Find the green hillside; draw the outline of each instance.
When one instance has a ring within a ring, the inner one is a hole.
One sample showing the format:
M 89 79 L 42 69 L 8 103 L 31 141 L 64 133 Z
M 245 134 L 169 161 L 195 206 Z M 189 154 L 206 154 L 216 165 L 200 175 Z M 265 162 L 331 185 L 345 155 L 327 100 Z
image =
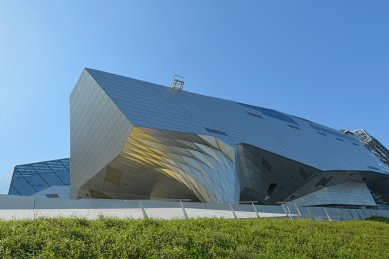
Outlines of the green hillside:
M 98 220 L 72 219 L 50 219 L 7 221 L 0 221 L 0 258 L 24 258 L 28 257 L 49 258 L 133 258 L 137 257 L 148 258 L 253 258 L 273 257 L 282 258 L 346 258 L 389 258 L 389 222 L 378 218 L 366 221 L 328 222 L 316 222 L 308 220 L 264 219 L 237 220 L 219 219 L 198 219 L 165 221 L 159 220 L 125 220 L 102 218 Z

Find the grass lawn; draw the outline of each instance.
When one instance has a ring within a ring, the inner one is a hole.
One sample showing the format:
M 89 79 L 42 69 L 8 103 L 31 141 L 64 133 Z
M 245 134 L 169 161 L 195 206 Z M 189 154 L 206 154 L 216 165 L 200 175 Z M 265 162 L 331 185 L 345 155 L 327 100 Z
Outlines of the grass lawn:
M 103 218 L 96 220 L 72 219 L 40 219 L 34 220 L 0 221 L 0 258 L 24 258 L 28 257 L 49 258 L 133 258 L 137 257 L 146 258 L 272 258 L 374 258 L 389 258 L 389 219 L 375 218 L 364 221 L 327 222 L 317 222 L 309 220 L 267 219 L 234 220 L 228 219 L 196 219 L 163 221 L 165 220 L 126 220 Z

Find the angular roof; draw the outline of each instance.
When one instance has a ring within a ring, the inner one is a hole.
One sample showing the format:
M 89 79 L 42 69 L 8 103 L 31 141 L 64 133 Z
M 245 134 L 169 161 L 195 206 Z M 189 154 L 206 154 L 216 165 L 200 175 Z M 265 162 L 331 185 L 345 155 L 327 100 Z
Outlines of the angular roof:
M 92 69 L 85 69 L 112 100 L 134 126 L 182 132 L 189 132 L 198 134 L 215 136 L 233 147 L 241 143 L 247 143 L 321 170 L 349 170 L 385 172 L 389 173 L 389 168 L 384 165 L 367 149 L 362 145 L 356 137 L 343 134 L 339 131 L 295 116 L 269 109 L 189 92 L 173 90 L 172 88 L 113 74 Z
M 4 194 L 15 195 L 28 196 L 42 194 L 42 195 L 51 194 L 60 197 L 66 196 L 69 197 L 70 175 L 70 165 L 69 158 L 53 160 L 14 166 L 15 168 L 2 177 L 2 184 L 0 188 L 0 193 Z M 57 188 L 62 186 L 66 186 L 66 188 Z

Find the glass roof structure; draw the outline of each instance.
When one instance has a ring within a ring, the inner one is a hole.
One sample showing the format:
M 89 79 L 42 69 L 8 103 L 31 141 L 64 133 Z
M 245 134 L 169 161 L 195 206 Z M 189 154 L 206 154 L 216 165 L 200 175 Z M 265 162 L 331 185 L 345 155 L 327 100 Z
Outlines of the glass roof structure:
M 0 193 L 12 195 L 31 196 L 45 196 L 51 198 L 58 197 L 69 198 L 70 180 L 70 167 L 69 158 L 61 159 L 14 166 L 15 167 L 2 178 L 0 188 Z

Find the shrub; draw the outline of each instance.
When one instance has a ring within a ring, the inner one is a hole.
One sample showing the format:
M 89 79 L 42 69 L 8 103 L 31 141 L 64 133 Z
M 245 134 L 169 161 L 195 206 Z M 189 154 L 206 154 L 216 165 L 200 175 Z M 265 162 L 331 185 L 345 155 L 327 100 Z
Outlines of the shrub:
M 199 258 L 257 258 L 261 257 L 294 258 L 299 257 L 312 258 L 342 258 L 346 257 L 361 258 L 388 258 L 389 236 L 389 229 L 388 220 L 374 218 L 364 221 L 326 222 L 318 222 L 307 220 L 263 219 L 236 220 L 220 219 L 158 220 L 149 219 L 145 220 L 125 220 L 105 218 L 94 220 L 72 218 L 62 219 L 47 219 L 8 221 L 0 221 L 0 258 L 24 258 L 28 257 L 45 258 Z

